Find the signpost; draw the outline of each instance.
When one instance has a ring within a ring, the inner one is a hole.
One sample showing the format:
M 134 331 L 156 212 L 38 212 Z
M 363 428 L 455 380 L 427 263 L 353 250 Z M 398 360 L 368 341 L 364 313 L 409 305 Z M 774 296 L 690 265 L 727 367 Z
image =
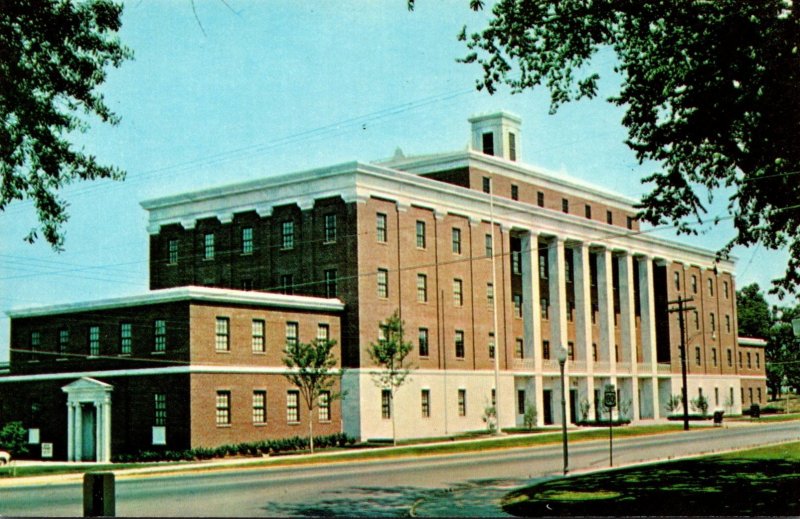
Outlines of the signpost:
M 612 422 L 613 416 L 613 409 L 617 404 L 616 391 L 614 385 L 610 384 L 606 384 L 604 390 L 604 395 L 603 402 L 608 411 L 609 419 L 609 446 L 610 466 L 613 466 L 613 426 Z

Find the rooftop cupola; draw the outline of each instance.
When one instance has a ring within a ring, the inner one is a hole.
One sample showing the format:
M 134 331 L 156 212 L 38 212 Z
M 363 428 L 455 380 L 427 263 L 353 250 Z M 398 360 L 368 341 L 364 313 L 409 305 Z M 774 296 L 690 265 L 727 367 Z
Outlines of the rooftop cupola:
M 520 133 L 521 119 L 516 115 L 503 111 L 493 113 L 476 115 L 467 120 L 471 123 L 472 139 L 472 149 L 486 154 L 503 158 L 512 161 L 517 161 L 520 156 Z

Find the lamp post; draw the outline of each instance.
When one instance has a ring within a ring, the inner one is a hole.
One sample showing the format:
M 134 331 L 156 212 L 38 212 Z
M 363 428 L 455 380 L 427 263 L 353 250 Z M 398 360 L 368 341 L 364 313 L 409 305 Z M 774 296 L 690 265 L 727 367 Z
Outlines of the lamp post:
M 568 470 L 568 452 L 567 429 L 566 404 L 565 389 L 565 377 L 564 373 L 568 352 L 562 345 L 557 352 L 557 358 L 560 368 L 561 403 L 562 423 L 563 462 L 563 474 L 567 476 Z

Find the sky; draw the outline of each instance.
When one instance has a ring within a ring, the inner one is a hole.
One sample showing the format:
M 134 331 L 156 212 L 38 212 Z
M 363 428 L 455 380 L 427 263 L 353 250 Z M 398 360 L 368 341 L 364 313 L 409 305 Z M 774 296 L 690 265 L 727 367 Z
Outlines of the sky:
M 613 54 L 599 53 L 593 66 L 601 75 L 599 98 L 565 105 L 554 115 L 549 115 L 549 97 L 544 90 L 513 95 L 506 88 L 493 95 L 474 89 L 481 68 L 456 62 L 468 52 L 457 36 L 465 24 L 472 31 L 484 28 L 489 14 L 471 12 L 467 0 L 417 0 L 415 12 L 408 12 L 405 0 L 342 1 L 280 0 L 127 0 L 119 38 L 134 51 L 134 59 L 111 71 L 102 88 L 107 103 L 122 119 L 117 127 L 96 123 L 74 140 L 104 163 L 116 165 L 127 171 L 126 181 L 77 182 L 61 192 L 70 205 L 64 252 L 58 253 L 41 241 L 31 245 L 22 240 L 37 221 L 30 201 L 15 202 L 0 213 L 0 363 L 7 361 L 9 341 L 7 310 L 144 293 L 148 290 L 148 252 L 147 215 L 139 202 L 155 197 L 356 160 L 368 162 L 391 157 L 399 146 L 406 155 L 453 151 L 467 147 L 470 115 L 503 109 L 522 117 L 521 162 L 580 179 L 638 199 L 648 188 L 639 181 L 656 167 L 640 164 L 626 145 L 621 109 L 604 102 L 620 84 L 612 72 Z M 784 271 L 787 252 L 736 247 L 738 287 L 757 282 L 763 289 Z M 676 237 L 670 229 L 654 235 L 712 249 L 719 248 L 734 236 L 731 226 L 723 224 L 698 237 Z M 724 195 L 708 207 L 711 215 L 726 215 Z

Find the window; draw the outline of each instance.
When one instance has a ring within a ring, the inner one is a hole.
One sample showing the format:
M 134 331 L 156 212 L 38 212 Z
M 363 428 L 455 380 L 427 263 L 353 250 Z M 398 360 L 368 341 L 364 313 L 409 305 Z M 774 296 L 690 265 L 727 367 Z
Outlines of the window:
M 715 315 L 712 311 L 712 313 L 710 313 L 710 326 L 712 333 L 716 331 L 716 322 Z
M 493 283 L 487 283 L 487 287 L 486 291 L 487 295 L 487 303 L 489 306 L 493 306 L 494 302 L 494 288 Z
M 483 153 L 489 155 L 494 155 L 494 140 L 492 132 L 482 133 L 482 143 Z
M 516 275 L 521 275 L 521 251 L 512 251 L 511 253 L 512 269 L 512 273 Z
M 461 230 L 458 228 L 452 228 L 451 237 L 452 235 L 452 252 L 455 254 L 461 254 L 462 249 L 461 248 Z
M 613 215 L 612 211 L 608 210 L 606 212 L 606 218 L 607 224 L 612 225 L 613 225 Z
M 674 272 L 673 273 L 673 278 L 674 286 L 675 290 L 680 290 L 680 273 L 676 271 Z
M 513 299 L 514 313 L 515 317 L 520 318 L 522 317 L 522 298 L 521 294 L 513 294 L 512 299 Z
M 230 341 L 229 332 L 230 322 L 228 317 L 216 317 L 216 326 L 215 330 L 216 334 L 215 343 L 215 349 L 217 352 L 230 351 Z
M 632 230 L 633 228 L 633 221 L 634 221 L 633 217 L 629 216 L 627 216 L 626 219 L 626 223 L 627 229 Z
M 495 334 L 491 331 L 488 336 L 488 345 L 487 343 L 489 358 L 494 360 L 495 356 Z
M 699 346 L 698 346 L 696 347 L 695 348 L 695 362 L 697 365 L 701 365 L 701 350 Z
M 700 330 L 699 317 L 699 313 L 697 310 L 693 310 L 693 314 L 694 326 L 696 330 Z
M 203 259 L 210 260 L 214 258 L 215 248 L 215 237 L 213 233 L 208 233 L 204 235 L 204 254 Z
M 426 226 L 424 221 L 416 221 L 416 247 L 422 249 L 426 249 Z
M 761 403 L 762 399 L 762 391 L 760 387 L 758 388 L 757 389 L 757 394 L 758 402 Z
M 748 387 L 749 399 L 751 404 L 754 402 L 753 397 L 753 389 L 751 386 L 749 389 Z
M 593 361 L 595 361 L 596 362 L 598 358 L 598 350 L 597 345 L 596 343 L 592 343 L 592 355 Z
M 524 358 L 524 342 L 522 338 L 516 338 L 515 345 L 515 358 L 519 358 L 520 359 Z
M 417 274 L 417 302 L 427 302 L 428 298 L 427 289 L 427 276 L 424 274 Z
M 489 177 L 483 177 L 482 180 L 482 188 L 484 193 L 490 193 L 491 191 L 491 181 Z
M 319 396 L 318 409 L 318 417 L 320 422 L 327 422 L 331 420 L 331 396 L 330 391 L 321 391 Z
M 491 258 L 493 255 L 493 243 L 492 234 L 485 234 L 485 256 Z
M 539 250 L 539 275 L 540 279 L 548 279 L 549 262 L 547 252 L 546 250 Z
M 298 341 L 299 330 L 299 326 L 297 322 L 287 322 L 285 328 L 285 337 L 287 346 L 293 346 L 297 345 Z
M 562 205 L 561 203 L 563 213 L 569 213 L 569 203 L 568 199 L 564 198 L 562 198 Z
M 716 348 L 712 348 L 711 352 L 712 354 L 712 363 L 715 368 L 717 365 L 717 352 Z
M 573 282 L 573 265 L 571 259 L 569 260 L 564 262 L 565 268 L 565 280 L 568 284 Z
M 328 298 L 336 298 L 338 293 L 337 288 L 337 271 L 334 269 L 329 269 L 324 271 L 324 275 L 325 295 Z
M 525 415 L 526 399 L 526 393 L 524 389 L 517 389 L 517 413 L 521 415 Z
M 713 280 L 712 278 L 708 278 L 707 282 L 708 286 L 708 290 L 709 296 L 712 296 L 713 298 L 714 292 Z
M 280 289 L 283 294 L 292 295 L 293 293 L 293 274 L 284 274 L 280 276 Z
M 728 281 L 723 281 L 723 290 L 725 299 L 729 299 L 729 286 Z
M 733 366 L 732 355 L 732 351 L 731 349 L 727 349 L 727 363 L 729 367 L 732 367 Z
M 453 279 L 453 295 L 454 305 L 459 307 L 463 305 L 463 281 L 460 279 Z
M 575 310 L 575 302 L 573 301 L 568 301 L 567 304 L 567 313 L 566 317 L 568 322 L 572 322 L 574 320 Z
M 245 227 L 241 229 L 242 250 L 242 254 L 253 254 L 253 227 Z
M 760 369 L 760 356 L 758 352 L 756 352 L 755 355 L 755 360 L 756 368 L 759 369 Z
M 178 246 L 179 243 L 177 239 L 170 239 L 168 242 L 168 265 L 176 265 L 178 262 L 179 253 Z
M 516 161 L 517 156 L 516 141 L 516 135 L 511 132 L 508 133 L 509 145 L 509 160 Z
M 391 419 L 391 391 L 388 389 L 383 389 L 381 392 L 381 413 L 383 419 Z
M 216 391 L 216 425 L 221 426 L 230 425 L 231 421 L 230 397 L 231 397 L 230 391 Z
M 160 319 L 154 321 L 154 352 L 162 352 L 166 351 L 166 320 Z
M 511 187 L 511 196 L 512 200 L 518 201 L 519 199 L 519 189 L 517 185 L 512 184 Z M 513 158 L 510 160 L 514 160 Z
M 691 277 L 691 285 L 692 291 L 695 295 L 697 292 L 697 276 L 693 274 Z
M 592 210 L 591 205 L 587 204 L 585 206 L 585 216 L 587 219 L 591 219 L 592 217 Z
M 540 191 L 538 191 L 537 194 L 537 205 L 540 207 L 544 207 L 544 201 L 545 203 L 544 197 L 544 193 Z
M 376 213 L 376 237 L 378 242 L 385 243 L 387 242 L 387 215 L 382 213 Z
M 58 338 L 60 339 L 58 341 L 59 353 L 63 354 L 67 353 L 69 345 L 69 330 L 64 328 L 59 330 Z
M 419 328 L 418 333 L 418 349 L 420 357 L 427 357 L 429 354 L 429 332 L 427 328 Z
M 167 412 L 166 393 L 154 393 L 154 426 L 161 427 L 166 426 Z
M 251 324 L 252 338 L 252 352 L 257 353 L 265 353 L 265 320 L 253 319 Z
M 31 352 L 35 352 L 39 350 L 41 345 L 41 333 L 38 331 L 34 331 L 30 333 L 30 343 L 29 348 Z
M 294 248 L 294 221 L 283 221 L 281 228 L 281 250 L 289 250 Z
M 466 416 L 467 411 L 466 394 L 466 389 L 458 389 L 458 410 L 459 416 Z
M 743 367 L 743 356 L 741 351 L 739 351 L 738 354 L 738 360 L 739 368 L 742 369 Z
M 421 389 L 421 414 L 423 418 L 430 418 L 430 389 Z
M 547 360 L 550 359 L 550 344 L 549 340 L 543 340 L 542 343 L 542 355 L 543 359 Z
M 715 400 L 715 405 L 719 406 L 719 388 L 717 387 L 714 388 Z
M 546 320 L 549 319 L 549 299 L 545 297 L 540 299 L 540 304 L 541 318 Z
M 266 390 L 254 390 L 252 397 L 252 422 L 255 424 L 264 424 L 267 420 L 267 411 Z
M 752 369 L 751 353 L 749 352 L 748 351 L 746 355 L 747 361 L 747 367 L 748 369 Z
M 317 337 L 316 337 L 318 341 L 326 341 L 330 340 L 330 326 L 326 323 L 318 323 L 317 333 Z
M 731 331 L 731 322 L 730 315 L 726 314 L 725 317 L 725 323 L 726 333 L 730 333 Z
M 286 408 L 287 414 L 287 423 L 299 423 L 299 391 L 295 390 L 287 390 L 287 404 Z
M 575 351 L 574 342 L 570 341 L 568 343 L 568 358 L 571 362 L 575 360 Z
M 324 239 L 325 243 L 332 243 L 336 241 L 337 235 L 337 218 L 335 214 L 329 214 L 324 216 Z
M 100 330 L 99 326 L 90 326 L 88 336 L 89 334 L 89 356 L 98 356 L 100 353 Z
M 377 274 L 377 293 L 379 298 L 388 298 L 389 293 L 388 288 L 388 269 L 378 269 Z
M 455 345 L 455 354 L 457 358 L 465 358 L 464 336 L 464 332 L 461 330 L 455 330 L 455 337 L 454 341 Z

